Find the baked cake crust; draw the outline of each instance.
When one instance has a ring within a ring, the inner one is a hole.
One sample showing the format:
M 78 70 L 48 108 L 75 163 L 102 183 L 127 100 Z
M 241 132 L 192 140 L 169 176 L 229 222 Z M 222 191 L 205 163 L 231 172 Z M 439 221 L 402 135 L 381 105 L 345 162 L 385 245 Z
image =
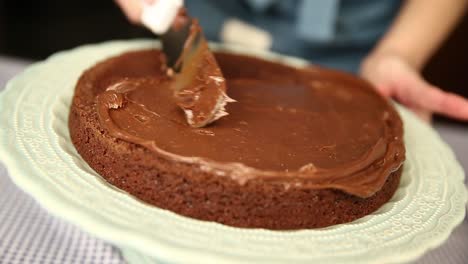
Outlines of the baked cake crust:
M 96 96 L 105 91 L 110 85 L 123 78 L 142 78 L 160 73 L 162 65 L 156 59 L 161 53 L 155 50 L 131 52 L 102 62 L 88 70 L 83 74 L 78 82 L 72 104 L 69 121 L 70 132 L 73 143 L 84 160 L 105 179 L 111 184 L 150 204 L 190 217 L 202 220 L 213 221 L 238 227 L 277 229 L 283 230 L 290 229 L 314 228 L 349 222 L 369 214 L 376 210 L 390 199 L 398 186 L 401 173 L 401 162 L 404 157 L 404 150 L 400 150 L 395 169 L 389 174 L 380 190 L 365 198 L 332 188 L 312 188 L 305 185 L 292 185 L 285 187 L 284 182 L 268 181 L 260 177 L 250 179 L 242 184 L 230 177 L 223 177 L 188 163 L 176 162 L 142 146 L 119 139 L 110 135 L 108 130 L 100 123 L 96 107 Z M 221 68 L 228 67 L 230 63 L 250 63 L 246 57 L 223 54 L 217 54 Z M 257 75 L 246 68 L 230 75 Z M 271 64 L 272 71 L 268 74 L 274 74 L 273 63 L 263 61 L 264 65 Z M 119 64 L 125 63 L 126 67 L 119 72 Z M 401 126 L 401 122 L 397 116 L 394 121 Z

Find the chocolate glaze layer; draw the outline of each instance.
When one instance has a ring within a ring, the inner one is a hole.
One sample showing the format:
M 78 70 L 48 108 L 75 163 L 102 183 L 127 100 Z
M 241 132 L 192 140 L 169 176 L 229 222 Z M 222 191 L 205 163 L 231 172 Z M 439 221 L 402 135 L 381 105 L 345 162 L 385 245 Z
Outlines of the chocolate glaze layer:
M 194 127 L 202 127 L 226 115 L 225 105 L 233 100 L 226 95 L 226 87 L 225 80 L 213 54 L 210 50 L 197 20 L 193 19 L 190 29 L 190 33 L 185 43 L 183 51 L 177 63 L 181 65 L 180 73 L 175 73 L 171 85 L 174 91 L 176 103 L 184 110 L 188 124 Z
M 102 126 L 113 136 L 142 146 L 167 158 L 196 165 L 202 170 L 213 172 L 220 177 L 230 177 L 242 185 L 255 178 L 282 183 L 286 188 L 293 185 L 319 189 L 333 188 L 361 197 L 369 197 L 382 188 L 389 174 L 400 167 L 404 159 L 404 148 L 402 138 L 402 124 L 397 113 L 387 101 L 376 93 L 369 84 L 350 75 L 334 71 L 316 68 L 297 69 L 283 65 L 245 56 L 217 53 L 217 59 L 226 79 L 230 97 L 238 102 L 226 106 L 230 115 L 204 128 L 193 128 L 188 125 L 169 88 L 170 82 L 162 70 L 154 72 L 157 67 L 150 69 L 140 69 L 141 74 L 135 74 L 129 78 L 113 80 L 105 91 L 97 96 L 97 111 Z M 126 65 L 119 65 L 119 71 L 125 71 Z M 150 76 L 143 72 L 153 72 Z

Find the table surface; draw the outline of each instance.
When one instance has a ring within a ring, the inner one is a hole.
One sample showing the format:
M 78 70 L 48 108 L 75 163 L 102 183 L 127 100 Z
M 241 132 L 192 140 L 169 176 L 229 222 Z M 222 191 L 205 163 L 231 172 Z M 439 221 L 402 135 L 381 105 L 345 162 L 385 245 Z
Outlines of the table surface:
M 16 187 L 8 177 L 8 173 L 4 165 L 0 163 L 0 263 L 125 263 L 118 249 L 107 243 L 86 233 L 75 226 L 51 215 L 37 204 L 32 198 Z M 465 217 L 464 221 L 455 229 L 447 241 L 441 246 L 427 253 L 414 263 L 468 263 L 468 217 Z M 464 169 L 468 172 L 468 127 L 435 123 L 435 127 L 446 142 L 452 147 Z M 6 82 L 30 64 L 28 61 L 0 56 L 0 91 L 4 89 Z M 465 177 L 465 186 L 468 181 Z

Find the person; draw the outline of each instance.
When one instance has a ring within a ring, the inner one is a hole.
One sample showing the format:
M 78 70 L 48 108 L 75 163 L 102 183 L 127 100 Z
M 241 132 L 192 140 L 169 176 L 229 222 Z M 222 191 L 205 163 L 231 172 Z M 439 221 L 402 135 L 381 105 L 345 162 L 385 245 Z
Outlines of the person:
M 373 84 L 382 95 L 395 99 L 410 109 L 425 121 L 430 122 L 433 112 L 468 122 L 468 100 L 456 94 L 445 92 L 425 81 L 421 74 L 422 69 L 463 15 L 467 6 L 467 0 L 408 0 L 404 1 L 390 0 L 355 0 L 351 1 L 329 0 L 290 0 L 286 1 L 272 0 L 229 0 L 225 1 L 209 0 L 186 0 L 185 5 L 192 16 L 197 18 L 209 39 L 217 41 L 235 40 L 263 48 L 268 48 L 281 53 L 302 57 L 314 63 L 356 73 Z M 149 3 L 168 0 L 115 0 L 130 20 L 135 23 L 141 23 L 142 1 Z

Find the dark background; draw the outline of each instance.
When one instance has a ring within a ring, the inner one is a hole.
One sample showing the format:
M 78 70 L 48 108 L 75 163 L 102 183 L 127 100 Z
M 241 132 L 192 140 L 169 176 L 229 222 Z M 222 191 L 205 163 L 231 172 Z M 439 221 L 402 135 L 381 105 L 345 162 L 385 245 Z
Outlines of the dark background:
M 36 60 L 43 59 L 57 51 L 72 48 L 82 44 L 93 43 L 114 39 L 149 38 L 153 37 L 148 31 L 138 26 L 132 25 L 128 22 L 114 2 L 110 0 L 82 0 L 78 1 L 58 0 L 0 0 L 0 54 L 5 55 Z M 468 15 L 463 20 L 447 41 L 432 59 L 424 71 L 424 76 L 432 83 L 446 90 L 458 93 L 468 98 Z

